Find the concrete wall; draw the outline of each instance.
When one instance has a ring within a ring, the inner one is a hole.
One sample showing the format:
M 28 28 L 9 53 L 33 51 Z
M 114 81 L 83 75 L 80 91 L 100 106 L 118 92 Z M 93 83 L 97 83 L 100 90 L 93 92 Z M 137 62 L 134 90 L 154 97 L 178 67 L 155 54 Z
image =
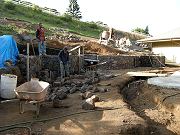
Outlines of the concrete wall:
M 179 56 L 180 50 L 180 41 L 174 41 L 170 42 L 171 41 L 167 42 L 162 42 L 156 43 L 152 43 L 152 48 L 153 46 L 152 51 L 156 54 L 158 54 L 162 56 L 166 56 L 165 57 L 166 62 L 172 62 L 178 64 L 180 64 L 180 54 Z

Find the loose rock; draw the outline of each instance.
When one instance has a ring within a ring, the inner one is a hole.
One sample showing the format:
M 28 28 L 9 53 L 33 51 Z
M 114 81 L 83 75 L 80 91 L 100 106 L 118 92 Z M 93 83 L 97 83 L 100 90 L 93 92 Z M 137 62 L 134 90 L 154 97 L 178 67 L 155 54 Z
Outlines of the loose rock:
M 58 108 L 62 107 L 62 100 L 60 100 L 56 98 L 53 100 L 53 106 L 54 108 Z
M 82 109 L 89 110 L 94 110 L 95 109 L 95 105 L 92 99 L 90 98 L 88 98 L 88 100 L 87 98 L 85 102 L 83 102 L 82 107 Z
M 108 91 L 108 89 L 100 87 L 97 87 L 98 91 L 102 93 L 104 93 Z
M 61 90 L 65 92 L 67 95 L 69 93 L 69 89 L 66 87 L 61 87 Z
M 89 91 L 85 93 L 85 99 L 91 98 L 93 95 L 93 93 Z
M 93 87 L 92 92 L 94 93 L 99 92 L 99 89 L 97 87 Z
M 88 87 L 87 83 L 86 85 L 85 83 L 80 89 L 81 93 L 87 92 L 86 91 Z
M 55 81 L 53 84 L 54 87 L 57 87 L 61 86 L 61 82 L 59 81 Z
M 82 100 L 90 98 L 93 96 L 93 93 L 89 91 L 88 92 L 82 93 L 81 92 L 80 96 Z
M 56 97 L 61 100 L 65 99 L 66 97 L 67 99 L 67 95 L 64 91 L 60 90 L 56 93 Z
M 83 85 L 83 83 L 77 80 L 73 80 L 72 83 L 76 84 L 77 87 L 82 87 Z
M 52 101 L 57 95 L 54 93 L 50 94 L 52 95 L 47 96 L 47 101 Z
M 86 84 L 90 84 L 88 85 L 92 84 L 93 79 L 89 78 L 86 78 L 84 83 Z
M 94 103 L 97 102 L 101 101 L 100 100 L 100 99 L 97 95 L 93 95 L 91 98 Z
M 92 82 L 92 84 L 95 84 L 99 82 L 100 81 L 99 78 L 94 78 Z
M 84 93 L 80 93 L 79 95 L 80 99 L 84 100 L 85 98 L 85 94 Z
M 93 89 L 93 85 L 89 85 L 86 90 L 87 91 L 92 90 Z
M 69 90 L 70 92 L 70 94 L 75 93 L 77 89 L 77 87 L 75 86 Z

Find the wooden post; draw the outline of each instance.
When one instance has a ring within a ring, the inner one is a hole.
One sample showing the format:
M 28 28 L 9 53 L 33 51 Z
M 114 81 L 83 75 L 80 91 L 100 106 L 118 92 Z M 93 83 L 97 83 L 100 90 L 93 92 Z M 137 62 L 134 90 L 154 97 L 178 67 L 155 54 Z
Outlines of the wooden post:
M 81 51 L 80 50 L 80 46 L 78 50 L 79 63 L 79 71 L 78 69 L 79 73 L 80 74 L 81 65 L 80 56 Z
M 82 46 L 83 50 L 83 55 L 84 57 L 84 53 L 85 49 L 84 51 L 84 46 Z
M 30 78 L 29 77 L 29 43 L 27 43 L 27 80 L 28 82 Z

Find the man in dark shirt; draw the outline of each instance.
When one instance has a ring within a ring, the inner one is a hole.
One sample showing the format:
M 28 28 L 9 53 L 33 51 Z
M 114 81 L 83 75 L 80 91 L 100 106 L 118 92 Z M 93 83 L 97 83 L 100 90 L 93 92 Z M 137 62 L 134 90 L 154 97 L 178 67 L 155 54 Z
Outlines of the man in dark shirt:
M 60 65 L 61 77 L 62 78 L 66 76 L 67 77 L 69 77 L 69 53 L 67 47 L 65 47 L 59 52 L 58 57 L 60 61 Z

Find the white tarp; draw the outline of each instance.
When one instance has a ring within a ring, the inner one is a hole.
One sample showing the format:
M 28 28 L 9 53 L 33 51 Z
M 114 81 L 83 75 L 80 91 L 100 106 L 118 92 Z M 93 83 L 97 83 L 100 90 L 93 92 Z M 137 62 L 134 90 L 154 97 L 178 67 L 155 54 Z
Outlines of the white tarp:
M 169 88 L 175 88 L 180 89 L 180 71 L 176 71 L 175 73 L 168 77 L 157 77 L 148 79 L 147 83 L 150 84 L 162 87 Z

